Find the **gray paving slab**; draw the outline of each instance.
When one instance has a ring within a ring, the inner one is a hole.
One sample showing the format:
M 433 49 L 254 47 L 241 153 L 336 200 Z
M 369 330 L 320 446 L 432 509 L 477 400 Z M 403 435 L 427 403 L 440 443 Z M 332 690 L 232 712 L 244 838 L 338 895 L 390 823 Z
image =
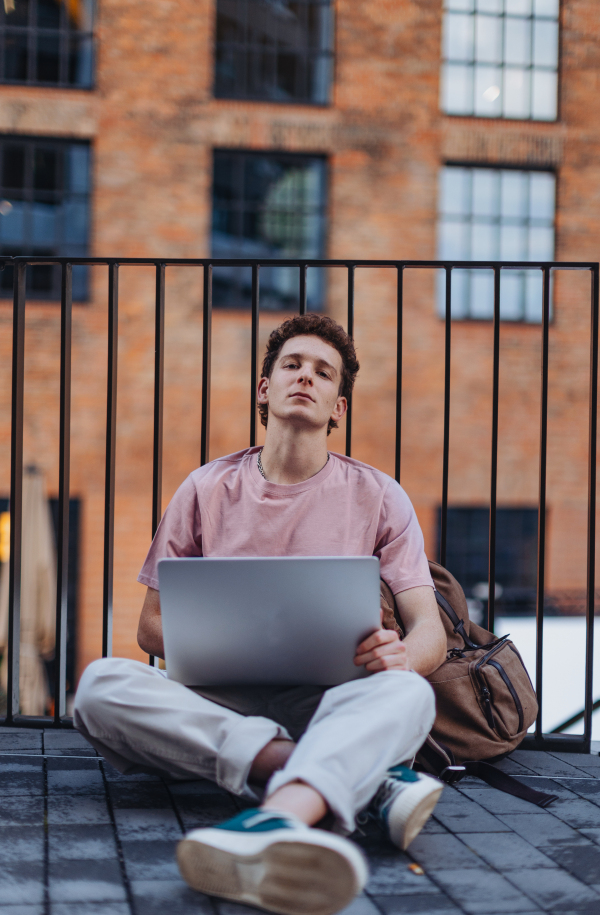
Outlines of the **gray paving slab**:
M 55 825 L 68 824 L 110 824 L 111 821 L 107 805 L 106 797 L 101 795 L 91 796 L 72 796 L 56 794 L 58 795 L 48 797 L 48 822 Z
M 145 841 L 122 841 L 122 848 L 128 880 L 166 880 L 179 879 L 179 872 L 175 858 L 176 842 L 167 840 L 149 840 Z
M 546 752 L 541 751 L 523 750 L 517 750 L 511 754 L 510 759 L 539 774 L 552 777 L 569 776 L 576 776 L 580 774 L 579 770 L 576 766 L 557 755 L 552 755 Z M 560 754 L 563 756 L 574 756 L 580 754 Z
M 386 915 L 462 915 L 462 910 L 443 893 L 437 895 L 427 894 L 409 894 L 401 896 L 374 896 L 373 899 L 379 909 Z
M 47 759 L 48 794 L 53 795 L 57 794 L 77 796 L 104 795 L 105 789 L 104 781 L 97 759 L 62 757 Z
M 563 913 L 567 907 L 573 911 L 580 911 L 586 915 L 597 915 L 600 910 L 600 895 L 575 877 L 561 869 L 532 870 L 524 869 L 510 871 L 507 878 L 529 897 L 539 904 L 541 908 L 547 911 Z
M 445 805 L 438 804 L 435 809 L 435 817 L 440 822 L 451 832 L 498 832 L 507 831 L 507 826 L 499 819 L 487 811 L 479 804 L 465 796 L 456 792 L 458 798 Z
M 570 844 L 579 845 L 588 845 L 592 842 L 579 832 L 546 811 L 534 814 L 500 814 L 499 817 L 509 830 L 514 831 L 536 847 L 557 846 Z
M 3 867 L 5 863 L 31 862 L 42 862 L 44 855 L 44 835 L 43 826 L 18 825 L 4 828 L 0 834 L 0 859 Z
M 42 796 L 44 791 L 43 759 L 34 757 L 7 757 L 0 757 L 0 797 L 33 796 Z
M 600 779 L 575 779 L 565 778 L 561 780 L 561 785 L 567 788 L 573 793 L 599 806 L 600 806 Z
M 182 830 L 173 809 L 163 808 L 156 810 L 145 808 L 141 809 L 117 808 L 114 813 L 118 834 L 122 841 L 180 840 L 182 834 Z
M 492 833 L 488 834 L 465 834 L 458 836 L 467 847 L 478 855 L 493 868 L 501 872 L 515 868 L 529 867 L 534 868 L 549 868 L 558 866 L 552 858 L 515 833 Z M 581 847 L 575 846 L 578 852 Z
M 581 769 L 584 771 L 589 770 L 596 770 L 595 777 L 600 778 L 600 756 L 598 753 L 588 754 L 580 754 L 553 752 L 548 754 L 552 757 Z
M 21 862 L 6 862 L 0 870 L 0 897 L 5 905 L 12 904 L 38 904 L 44 901 L 44 870 L 42 862 L 23 861 Z
M 541 849 L 561 867 L 583 882 L 589 885 L 595 885 L 600 884 L 600 848 L 595 845 L 592 846 L 569 846 L 558 848 Z
M 375 904 L 367 895 L 363 893 L 354 899 L 351 904 L 340 911 L 339 915 L 380 915 L 379 911 Z M 222 915 L 229 915 L 229 913 L 223 912 Z
M 484 788 L 480 787 L 463 787 L 461 782 L 460 788 L 460 792 L 465 795 L 468 799 L 474 801 L 492 814 L 507 813 L 527 813 L 531 814 L 534 809 L 531 803 L 520 798 L 514 797 L 496 789 L 488 787 Z
M 110 797 L 115 808 L 159 809 L 164 808 L 172 809 L 172 803 L 169 793 L 163 783 L 159 779 L 151 782 L 130 782 L 126 783 L 114 782 L 109 783 Z
M 206 795 L 203 797 L 190 797 L 186 798 L 176 797 L 173 800 L 186 831 L 197 828 L 214 825 L 234 816 L 237 811 L 236 804 L 230 796 L 212 795 Z
M 215 915 L 215 909 L 209 897 L 203 894 L 198 893 L 188 887 L 181 878 L 169 880 L 132 880 L 130 885 L 138 915 L 165 915 L 165 911 L 170 915 Z M 252 911 L 256 915 L 257 910 Z
M 503 876 L 491 870 L 486 871 L 484 875 L 478 870 L 453 870 L 436 871 L 435 878 L 437 883 L 463 911 L 472 915 L 490 915 L 507 912 L 511 913 L 532 911 L 536 909 L 536 904 Z
M 0 830 L 10 826 L 27 825 L 37 825 L 42 826 L 44 822 L 44 802 L 43 797 L 7 797 L 5 796 L 0 798 Z
M 49 859 L 51 863 L 74 859 L 89 860 L 117 859 L 117 849 L 112 825 L 100 825 L 96 824 L 78 825 L 50 825 L 48 834 L 49 842 Z
M 580 832 L 587 838 L 594 842 L 598 845 L 600 845 L 600 829 L 596 828 L 592 829 L 581 829 Z
M 410 868 L 411 861 L 405 854 L 386 848 L 383 853 L 379 852 L 369 855 L 370 877 L 366 887 L 368 894 L 372 896 L 415 894 L 436 894 L 441 892 L 426 874 L 416 874 Z
M 51 862 L 49 868 L 49 893 L 51 903 L 68 902 L 80 903 L 85 902 L 126 902 L 127 899 L 118 860 L 110 859 L 92 860 L 88 859 Z
M 131 910 L 129 904 L 125 902 L 111 902 L 103 901 L 97 902 L 53 903 L 51 907 L 50 915 L 131 915 Z M 4 911 L 0 908 L 1 915 L 5 915 Z
M 450 833 L 425 835 L 421 833 L 411 844 L 408 850 L 408 856 L 422 866 L 426 872 L 453 867 L 461 868 L 486 867 L 485 863 L 476 852 L 468 847 L 456 837 Z
M 0 912 L 3 915 L 46 915 L 43 904 L 32 905 L 28 904 L 9 904 L 5 905 L 0 899 Z
M 3 727 L 0 731 L 0 753 L 13 751 L 23 750 L 27 752 L 42 752 L 42 732 L 27 729 L 17 730 L 10 733 L 5 733 Z
M 91 749 L 90 745 L 81 734 L 74 730 L 68 729 L 62 730 L 48 729 L 44 729 L 43 734 L 43 738 L 45 753 L 53 749 L 75 748 L 86 749 Z

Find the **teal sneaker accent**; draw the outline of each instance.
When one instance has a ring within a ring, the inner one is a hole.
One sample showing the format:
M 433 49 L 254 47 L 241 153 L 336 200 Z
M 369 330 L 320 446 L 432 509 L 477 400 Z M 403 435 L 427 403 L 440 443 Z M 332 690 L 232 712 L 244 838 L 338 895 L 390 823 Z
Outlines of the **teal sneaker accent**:
M 294 824 L 291 820 L 281 816 L 282 815 L 257 808 L 252 808 L 243 812 L 213 828 L 240 832 L 251 833 L 265 832 L 285 828 L 293 828 Z
M 419 774 L 413 770 L 403 765 L 398 765 L 389 769 L 387 775 L 388 776 L 404 782 L 414 782 L 419 781 Z

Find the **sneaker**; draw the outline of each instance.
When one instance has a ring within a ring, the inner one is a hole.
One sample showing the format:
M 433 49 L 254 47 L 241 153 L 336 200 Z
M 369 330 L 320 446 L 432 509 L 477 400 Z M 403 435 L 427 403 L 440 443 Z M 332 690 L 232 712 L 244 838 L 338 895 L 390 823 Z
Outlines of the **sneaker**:
M 415 771 L 402 765 L 398 765 L 389 770 L 385 779 L 371 802 L 370 809 L 375 818 L 379 821 L 391 842 L 402 850 L 406 849 L 422 829 L 433 810 L 443 790 L 443 783 L 432 777 Z
M 348 905 L 363 888 L 368 877 L 367 864 L 361 851 L 346 838 L 309 827 L 291 815 L 267 810 L 249 809 L 217 827 L 192 830 L 178 845 L 177 858 L 180 871 L 185 881 L 194 889 L 207 894 L 256 906 L 283 915 L 332 915 Z

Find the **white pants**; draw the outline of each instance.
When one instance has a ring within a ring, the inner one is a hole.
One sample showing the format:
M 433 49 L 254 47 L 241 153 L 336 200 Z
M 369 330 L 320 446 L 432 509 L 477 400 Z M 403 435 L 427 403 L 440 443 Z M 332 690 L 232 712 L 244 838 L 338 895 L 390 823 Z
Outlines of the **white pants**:
M 84 672 L 75 698 L 74 725 L 111 764 L 124 773 L 136 765 L 159 770 L 179 779 L 208 778 L 234 794 L 259 801 L 259 796 L 247 781 L 254 758 L 273 739 L 292 739 L 287 729 L 266 716 L 242 714 L 206 698 L 191 689 L 165 677 L 163 672 L 137 661 L 113 658 L 94 661 Z M 381 783 L 388 768 L 414 757 L 432 727 L 435 715 L 434 693 L 427 681 L 412 671 L 385 671 L 325 690 L 314 714 L 283 769 L 274 774 L 267 785 L 265 797 L 289 782 L 300 780 L 314 787 L 324 798 L 342 832 L 353 832 L 356 814 L 367 805 Z

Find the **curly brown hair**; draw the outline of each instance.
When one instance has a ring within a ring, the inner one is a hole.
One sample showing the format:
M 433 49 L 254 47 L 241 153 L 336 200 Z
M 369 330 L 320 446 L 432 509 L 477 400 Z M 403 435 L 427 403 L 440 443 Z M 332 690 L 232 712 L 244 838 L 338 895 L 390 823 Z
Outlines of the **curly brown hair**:
M 352 391 L 359 366 L 353 341 L 343 328 L 329 317 L 312 313 L 294 317 L 286 320 L 270 334 L 260 376 L 269 378 L 282 347 L 286 341 L 294 337 L 304 335 L 318 336 L 337 350 L 342 358 L 342 374 L 339 391 L 339 395 L 349 398 Z M 266 427 L 268 420 L 268 404 L 257 404 L 262 425 Z M 337 427 L 337 423 L 330 419 L 328 425 L 327 434 L 329 435 L 332 429 Z

